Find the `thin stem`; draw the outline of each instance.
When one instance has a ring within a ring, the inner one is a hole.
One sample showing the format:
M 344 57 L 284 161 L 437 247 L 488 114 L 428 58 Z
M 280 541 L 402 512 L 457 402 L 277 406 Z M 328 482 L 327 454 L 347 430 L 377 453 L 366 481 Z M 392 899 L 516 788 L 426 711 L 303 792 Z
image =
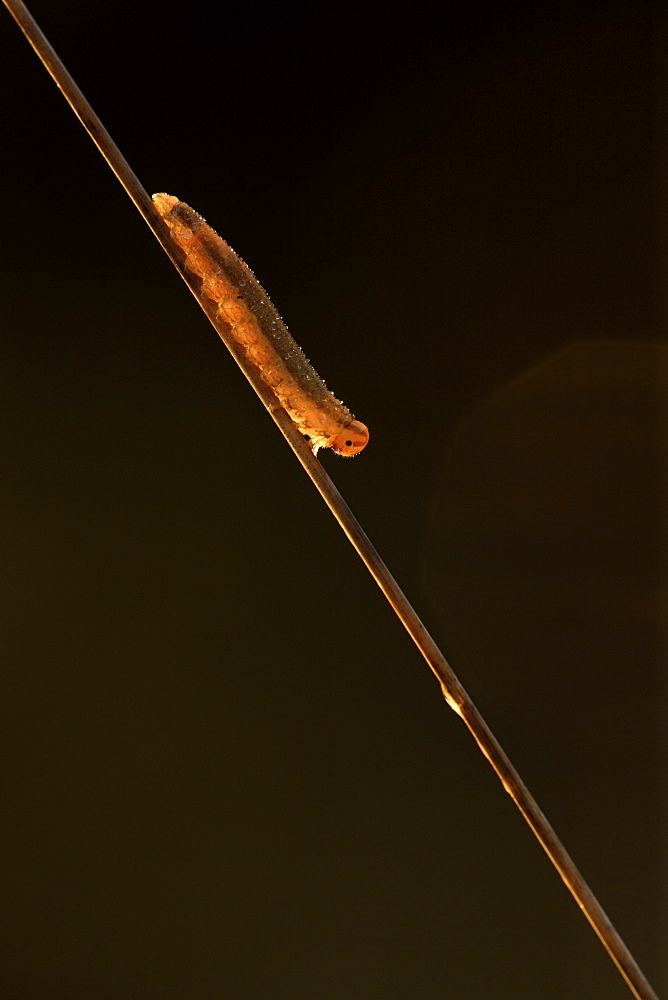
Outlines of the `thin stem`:
M 177 255 L 174 251 L 167 231 L 155 208 L 151 199 L 134 172 L 61 60 L 22 0 L 3 0 L 5 5 L 88 134 L 165 251 L 193 291 L 195 290 L 185 273 Z
M 33 18 L 21 0 L 3 0 L 38 56 L 207 315 L 287 441 L 438 680 L 447 703 L 462 719 L 590 923 L 636 998 L 640 1000 L 659 999 L 522 780 L 396 581 L 300 432 L 221 325 L 217 324 L 213 308 L 199 293 L 197 282 L 187 271 L 147 193 Z

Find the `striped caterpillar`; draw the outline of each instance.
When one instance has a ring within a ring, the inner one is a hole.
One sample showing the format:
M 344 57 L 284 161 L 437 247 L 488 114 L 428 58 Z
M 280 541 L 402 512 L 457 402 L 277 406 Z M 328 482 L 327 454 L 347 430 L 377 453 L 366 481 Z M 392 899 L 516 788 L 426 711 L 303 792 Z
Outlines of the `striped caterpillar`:
M 167 225 L 172 239 L 185 255 L 185 265 L 201 282 L 200 291 L 215 307 L 215 318 L 244 353 L 302 433 L 309 438 L 314 451 L 326 446 L 342 456 L 352 456 L 362 451 L 369 439 L 369 431 L 327 388 L 293 338 L 264 290 L 246 264 L 197 212 L 173 196 L 161 193 L 153 195 L 153 201 L 158 212 Z

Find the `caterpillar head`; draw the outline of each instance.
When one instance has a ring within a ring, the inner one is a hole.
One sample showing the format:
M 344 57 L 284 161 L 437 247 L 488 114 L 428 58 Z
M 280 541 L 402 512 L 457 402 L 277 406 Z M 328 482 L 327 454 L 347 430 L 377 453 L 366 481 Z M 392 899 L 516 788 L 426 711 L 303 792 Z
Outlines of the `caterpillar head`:
M 329 440 L 327 446 L 340 455 L 347 457 L 356 455 L 362 451 L 368 443 L 369 437 L 369 431 L 366 425 L 359 421 L 355 420 Z

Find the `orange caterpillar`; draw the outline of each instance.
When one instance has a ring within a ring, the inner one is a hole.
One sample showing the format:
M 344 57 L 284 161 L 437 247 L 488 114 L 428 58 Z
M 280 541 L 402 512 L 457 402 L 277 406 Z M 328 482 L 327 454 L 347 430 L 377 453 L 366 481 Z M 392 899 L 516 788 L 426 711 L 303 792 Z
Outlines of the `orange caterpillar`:
M 302 433 L 309 438 L 314 449 L 327 446 L 342 456 L 354 456 L 363 450 L 369 440 L 369 432 L 327 388 L 293 338 L 264 290 L 246 264 L 193 209 L 173 196 L 162 193 L 153 195 L 153 202 L 169 229 L 172 239 L 185 255 L 185 266 L 201 281 L 200 292 L 216 306 L 215 317 L 252 363 Z

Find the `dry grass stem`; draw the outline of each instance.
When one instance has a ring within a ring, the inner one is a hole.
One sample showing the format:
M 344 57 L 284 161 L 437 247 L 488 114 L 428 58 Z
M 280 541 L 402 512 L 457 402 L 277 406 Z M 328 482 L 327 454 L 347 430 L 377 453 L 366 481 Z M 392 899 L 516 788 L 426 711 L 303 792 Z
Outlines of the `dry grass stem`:
M 637 1000 L 658 1000 L 657 996 L 520 777 L 392 575 L 305 439 L 269 389 L 258 377 L 257 372 L 216 322 L 212 308 L 200 294 L 197 280 L 188 272 L 149 196 L 21 0 L 4 0 L 5 4 L 77 116 L 218 332 L 324 500 L 437 678 L 447 703 L 461 717 L 595 931 Z

